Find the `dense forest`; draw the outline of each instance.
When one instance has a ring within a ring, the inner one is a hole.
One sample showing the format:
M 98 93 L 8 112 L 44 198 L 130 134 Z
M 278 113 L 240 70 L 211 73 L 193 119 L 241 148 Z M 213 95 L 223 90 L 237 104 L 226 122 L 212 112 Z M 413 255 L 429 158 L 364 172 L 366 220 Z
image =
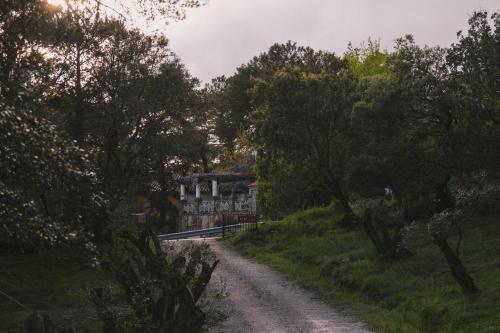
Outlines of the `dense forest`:
M 204 87 L 189 73 L 169 47 L 164 35 L 149 35 L 129 27 L 122 17 L 105 15 L 98 1 L 86 6 L 55 7 L 43 0 L 13 0 L 0 3 L 0 249 L 7 256 L 64 249 L 85 262 L 97 261 L 118 285 L 130 309 L 126 320 L 115 313 L 103 290 L 96 287 L 89 293 L 107 332 L 143 331 L 194 332 L 201 328 L 206 318 L 198 302 L 218 262 L 203 246 L 186 249 L 189 253 L 165 255 L 153 234 L 157 231 L 175 231 L 177 210 L 165 197 L 177 197 L 178 177 L 191 172 L 221 170 L 234 163 L 253 163 L 259 191 L 259 209 L 264 219 L 275 220 L 305 208 L 330 205 L 343 216 L 337 223 L 339 228 L 364 230 L 382 261 L 393 262 L 413 256 L 407 244 L 415 228 L 426 226 L 429 237 L 447 261 L 452 274 L 467 296 L 479 290 L 460 257 L 461 235 L 474 216 L 498 213 L 500 156 L 500 15 L 478 12 L 470 17 L 468 30 L 457 34 L 457 41 L 448 47 L 420 47 L 410 34 L 396 40 L 393 51 L 382 50 L 373 39 L 359 47 L 349 45 L 344 56 L 291 43 L 276 44 L 237 69 L 233 76 L 216 78 Z M 156 212 L 146 230 L 129 221 L 139 197 L 146 197 Z M 50 320 L 35 311 L 27 321 L 33 325 Z M 459 234 L 458 245 L 448 241 Z

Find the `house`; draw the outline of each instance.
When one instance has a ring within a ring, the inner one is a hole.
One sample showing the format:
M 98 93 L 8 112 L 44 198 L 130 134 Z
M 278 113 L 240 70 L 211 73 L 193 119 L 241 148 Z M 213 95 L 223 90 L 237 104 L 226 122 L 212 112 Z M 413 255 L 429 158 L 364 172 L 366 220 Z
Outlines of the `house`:
M 181 178 L 180 193 L 180 215 L 178 227 L 178 231 L 183 231 L 213 227 L 222 225 L 223 217 L 226 224 L 235 224 L 241 221 L 256 220 L 257 208 L 256 204 L 257 192 L 254 175 L 235 172 L 226 172 L 224 173 L 198 173 Z

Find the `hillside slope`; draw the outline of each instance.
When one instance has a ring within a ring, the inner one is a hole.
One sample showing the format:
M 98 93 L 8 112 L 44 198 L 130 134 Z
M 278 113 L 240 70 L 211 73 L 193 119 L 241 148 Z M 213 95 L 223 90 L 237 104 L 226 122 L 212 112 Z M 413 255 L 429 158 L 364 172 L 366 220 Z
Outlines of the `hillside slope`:
M 360 318 L 378 332 L 500 332 L 500 233 L 499 216 L 484 217 L 471 228 L 466 230 L 461 253 L 463 259 L 481 292 L 473 297 L 465 297 L 450 273 L 445 261 L 435 246 L 429 241 L 424 225 L 417 233 L 411 247 L 413 254 L 410 258 L 394 263 L 383 262 L 376 257 L 370 241 L 361 228 L 346 230 L 334 226 L 335 215 L 331 208 L 315 208 L 292 215 L 282 221 L 266 223 L 256 231 L 241 234 L 232 239 L 231 243 L 244 254 L 258 261 L 272 266 L 305 287 L 310 289 L 339 309 Z

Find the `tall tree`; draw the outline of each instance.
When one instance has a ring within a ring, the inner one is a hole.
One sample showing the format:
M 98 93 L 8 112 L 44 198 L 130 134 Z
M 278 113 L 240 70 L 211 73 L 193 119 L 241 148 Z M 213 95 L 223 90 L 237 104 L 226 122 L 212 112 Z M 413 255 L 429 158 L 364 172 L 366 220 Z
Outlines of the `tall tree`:
M 261 161 L 275 159 L 280 153 L 288 161 L 299 161 L 306 160 L 312 166 L 312 170 L 324 183 L 329 189 L 331 194 L 339 203 L 344 213 L 344 222 L 349 225 L 354 217 L 344 182 L 345 168 L 350 148 L 348 138 L 350 134 L 349 115 L 352 107 L 355 79 L 347 67 L 346 62 L 332 54 L 297 48 L 298 53 L 291 57 L 298 65 L 286 63 L 272 75 L 258 80 L 255 88 L 254 97 L 257 108 L 254 116 Z M 287 51 L 288 46 L 282 48 Z
M 500 150 L 500 59 L 500 13 L 493 13 L 489 21 L 487 12 L 476 12 L 469 20 L 469 28 L 466 34 L 458 32 L 458 42 L 452 45 L 447 55 L 447 63 L 450 73 L 450 80 L 453 84 L 456 112 L 459 116 L 463 125 L 468 127 L 462 129 L 470 136 L 466 142 L 468 147 L 466 152 L 463 156 L 462 163 L 466 170 L 482 169 L 486 170 L 494 176 L 498 175 L 500 160 L 497 155 Z
M 68 5 L 65 10 L 59 13 L 56 17 L 52 43 L 52 50 L 54 54 L 54 76 L 57 80 L 51 102 L 51 106 L 64 111 L 59 115 L 72 139 L 76 140 L 80 145 L 84 145 L 89 119 L 91 115 L 91 100 L 96 88 L 97 74 L 102 63 L 105 48 L 112 47 L 112 36 L 126 33 L 124 23 L 116 19 L 103 18 L 98 6 L 85 7 Z
M 0 5 L 0 97 L 5 104 L 22 107 L 37 104 L 37 112 L 41 109 L 40 100 L 50 84 L 49 76 L 51 68 L 46 56 L 48 52 L 47 45 L 51 38 L 54 19 L 58 9 L 49 5 L 45 1 L 27 0 L 4 1 Z

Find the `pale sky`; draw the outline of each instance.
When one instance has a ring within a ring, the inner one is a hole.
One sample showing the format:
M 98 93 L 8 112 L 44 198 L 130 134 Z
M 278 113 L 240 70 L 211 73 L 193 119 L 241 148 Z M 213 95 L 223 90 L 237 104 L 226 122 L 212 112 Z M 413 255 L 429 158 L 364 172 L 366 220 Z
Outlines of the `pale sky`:
M 193 75 L 206 82 L 219 75 L 231 75 L 239 65 L 247 62 L 254 56 L 267 50 L 273 43 L 291 40 L 316 49 L 329 50 L 341 55 L 345 52 L 349 41 L 356 47 L 369 38 L 379 39 L 383 48 L 391 49 L 394 39 L 409 33 L 414 35 L 418 44 L 437 45 L 446 46 L 456 40 L 456 32 L 467 28 L 467 21 L 474 10 L 484 9 L 491 13 L 500 10 L 500 0 L 324 0 L 210 0 L 206 6 L 189 11 L 186 20 L 172 23 L 162 30 L 170 40 L 170 47 L 179 57 Z
M 383 49 L 391 50 L 395 39 L 406 34 L 413 34 L 418 44 L 448 46 L 456 40 L 456 31 L 467 29 L 467 20 L 475 10 L 486 10 L 491 13 L 500 11 L 500 0 L 202 0 L 207 2 L 206 6 L 189 10 L 186 19 L 166 25 L 165 20 L 147 21 L 143 17 L 132 14 L 132 25 L 141 28 L 146 32 L 160 31 L 170 39 L 170 47 L 180 58 L 192 75 L 206 82 L 220 75 L 228 76 L 234 73 L 237 67 L 247 62 L 253 57 L 265 51 L 276 42 L 283 43 L 290 40 L 315 49 L 332 51 L 341 56 L 346 51 L 348 43 L 358 46 L 370 37 L 375 40 L 379 40 Z M 137 0 L 99 0 L 109 6 L 121 11 L 120 2 L 133 9 Z M 63 5 L 67 0 L 47 0 L 52 3 Z

